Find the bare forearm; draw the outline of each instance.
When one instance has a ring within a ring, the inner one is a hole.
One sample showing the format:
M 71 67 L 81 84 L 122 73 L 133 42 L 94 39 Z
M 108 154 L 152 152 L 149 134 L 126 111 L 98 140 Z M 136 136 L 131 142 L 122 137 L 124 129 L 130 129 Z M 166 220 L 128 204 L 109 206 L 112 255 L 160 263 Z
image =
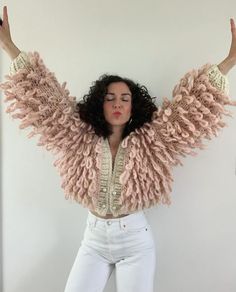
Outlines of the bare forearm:
M 235 61 L 228 57 L 227 58 L 223 60 L 219 65 L 218 63 L 218 67 L 222 74 L 226 75 L 229 71 L 235 64 Z
M 19 55 L 21 51 L 16 47 L 14 43 L 8 43 L 10 44 L 6 45 L 4 49 L 11 59 L 12 60 L 13 60 Z

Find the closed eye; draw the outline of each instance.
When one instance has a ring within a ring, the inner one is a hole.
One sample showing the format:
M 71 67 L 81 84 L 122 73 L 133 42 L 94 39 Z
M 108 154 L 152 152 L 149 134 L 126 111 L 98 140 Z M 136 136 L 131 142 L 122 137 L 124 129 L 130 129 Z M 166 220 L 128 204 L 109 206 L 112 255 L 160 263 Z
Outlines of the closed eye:
M 107 101 L 111 101 L 115 99 L 111 98 L 113 99 L 106 98 Z M 124 100 L 122 101 L 128 102 L 130 100 Z
M 124 100 L 122 101 L 128 102 L 128 100 Z M 111 101 L 113 100 L 108 100 L 107 98 L 107 101 Z
M 105 99 L 108 101 L 110 101 L 114 99 L 114 93 L 108 93 L 105 95 Z M 122 97 L 123 101 L 128 102 L 131 97 L 131 95 L 129 94 L 122 93 Z

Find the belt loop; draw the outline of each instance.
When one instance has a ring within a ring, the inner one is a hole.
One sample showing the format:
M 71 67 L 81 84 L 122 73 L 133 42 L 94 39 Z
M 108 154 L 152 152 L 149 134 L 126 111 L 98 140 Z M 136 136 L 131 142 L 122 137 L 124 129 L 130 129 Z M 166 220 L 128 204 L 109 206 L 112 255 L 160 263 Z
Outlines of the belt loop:
M 120 229 L 122 229 L 122 221 L 120 217 L 119 224 Z

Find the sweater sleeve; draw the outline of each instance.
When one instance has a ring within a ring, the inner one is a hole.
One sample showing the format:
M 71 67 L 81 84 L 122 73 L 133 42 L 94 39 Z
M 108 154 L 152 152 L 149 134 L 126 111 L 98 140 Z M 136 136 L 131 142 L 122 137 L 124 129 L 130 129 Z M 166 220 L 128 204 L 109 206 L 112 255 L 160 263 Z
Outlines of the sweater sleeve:
M 52 150 L 58 152 L 74 146 L 75 140 L 79 143 L 83 138 L 83 135 L 91 129 L 91 126 L 81 121 L 76 106 L 76 97 L 70 96 L 70 92 L 66 88 L 66 81 L 61 85 L 57 80 L 54 73 L 49 71 L 44 64 L 38 52 L 29 53 L 21 52 L 12 62 L 10 66 L 10 74 L 5 76 L 7 81 L 0 84 L 0 89 L 3 90 L 5 97 L 4 102 L 10 103 L 5 112 L 9 113 L 13 119 L 21 119 L 20 129 L 31 127 L 32 131 L 29 133 L 28 138 L 38 134 L 40 135 L 38 146 L 45 146 L 47 150 Z
M 153 114 L 150 128 L 148 129 L 150 134 L 149 140 L 152 139 L 154 144 L 152 149 L 158 149 L 158 158 L 164 162 L 172 165 L 183 164 L 177 157 L 189 154 L 195 156 L 198 154 L 191 149 L 196 148 L 203 149 L 207 147 L 203 143 L 204 138 L 210 140 L 218 135 L 221 129 L 227 125 L 223 119 L 224 115 L 232 117 L 232 112 L 225 109 L 226 105 L 236 106 L 236 101 L 230 100 L 229 94 L 229 84 L 227 76 L 222 74 L 217 65 L 212 65 L 208 63 L 197 70 L 194 69 L 185 74 L 174 88 L 172 92 L 173 97 L 172 102 L 165 97 L 162 105 Z

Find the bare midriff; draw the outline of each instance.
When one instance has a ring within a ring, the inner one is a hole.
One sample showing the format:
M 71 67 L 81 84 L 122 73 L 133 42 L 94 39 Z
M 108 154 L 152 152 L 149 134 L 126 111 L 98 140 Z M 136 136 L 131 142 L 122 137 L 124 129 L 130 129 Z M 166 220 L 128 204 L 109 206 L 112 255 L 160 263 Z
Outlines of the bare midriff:
M 130 214 L 122 214 L 116 217 L 115 217 L 111 214 L 107 214 L 106 216 L 102 216 L 97 213 L 97 212 L 90 210 L 91 213 L 96 216 L 104 219 L 112 219 L 124 217 Z

